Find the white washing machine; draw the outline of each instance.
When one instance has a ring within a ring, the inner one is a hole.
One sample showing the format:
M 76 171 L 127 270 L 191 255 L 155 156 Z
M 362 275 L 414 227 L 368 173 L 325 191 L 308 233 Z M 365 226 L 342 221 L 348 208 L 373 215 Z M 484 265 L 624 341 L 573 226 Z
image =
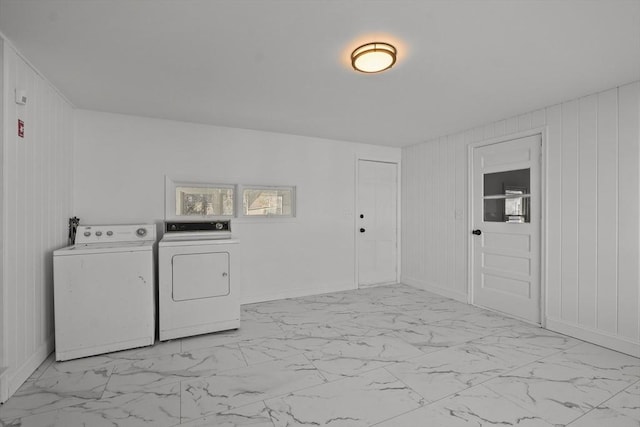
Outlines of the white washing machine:
M 152 224 L 138 225 L 78 226 L 75 245 L 54 251 L 54 292 L 55 346 L 56 360 L 61 361 L 136 347 L 153 345 L 155 337 L 155 290 L 154 247 L 156 239 L 156 226 Z
M 240 324 L 239 273 L 239 241 L 231 238 L 231 226 L 229 220 L 202 222 L 165 222 L 165 235 L 159 244 L 159 337 L 161 341 L 195 335 L 239 328 Z

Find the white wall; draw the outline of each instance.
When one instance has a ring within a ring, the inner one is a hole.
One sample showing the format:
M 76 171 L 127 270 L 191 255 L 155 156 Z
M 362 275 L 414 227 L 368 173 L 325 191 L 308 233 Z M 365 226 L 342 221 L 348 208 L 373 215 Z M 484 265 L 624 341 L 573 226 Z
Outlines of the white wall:
M 7 372 L 5 348 L 5 328 L 6 322 L 4 318 L 4 297 L 3 274 L 0 273 L 0 307 L 3 311 L 0 314 L 0 402 L 4 402 L 3 396 L 8 394 L 7 388 L 3 379 L 6 371 Z M 4 271 L 4 240 L 3 236 L 4 212 L 4 149 L 0 149 L 0 272 Z M 5 91 L 4 78 L 4 40 L 0 36 L 0 147 L 3 147 L 4 135 L 4 123 L 5 119 L 4 114 L 4 95 Z
M 627 85 L 486 125 L 464 132 L 403 149 L 403 250 L 402 277 L 405 282 L 465 301 L 467 297 L 468 190 L 467 179 L 467 144 L 541 127 L 547 128 L 546 157 L 547 204 L 546 319 L 548 328 L 566 333 L 629 353 L 640 355 L 640 175 L 640 81 Z
M 242 241 L 243 303 L 355 288 L 355 235 L 354 231 L 355 165 L 358 157 L 400 162 L 401 149 L 264 132 L 218 127 L 81 110 L 76 110 L 75 213 L 84 224 L 154 222 L 161 223 L 164 218 L 164 175 L 176 178 L 192 178 L 205 182 L 238 184 L 295 185 L 297 189 L 296 218 L 287 220 L 233 219 L 232 226 L 234 235 Z
M 3 263 L 1 292 L 2 296 L 2 363 L 7 369 L 0 377 L 0 401 L 6 400 L 28 377 L 53 349 L 53 298 L 52 251 L 67 244 L 67 220 L 72 211 L 72 108 L 49 83 L 24 61 L 8 43 L 4 43 L 4 82 L 3 86 L 4 126 L 2 149 L 2 205 Z M 16 105 L 14 95 L 16 88 L 26 89 L 28 98 L 27 105 Z M 19 138 L 16 131 L 18 118 L 25 122 L 25 138 Z

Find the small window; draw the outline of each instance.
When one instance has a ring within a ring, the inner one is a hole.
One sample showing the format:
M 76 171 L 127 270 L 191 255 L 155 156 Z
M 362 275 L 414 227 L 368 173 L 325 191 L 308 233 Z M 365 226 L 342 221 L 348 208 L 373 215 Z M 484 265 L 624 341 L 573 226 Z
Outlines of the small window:
M 294 217 L 295 195 L 295 187 L 269 187 L 251 186 L 249 187 L 243 187 L 242 191 L 243 205 L 243 215 L 254 217 Z
M 234 216 L 234 188 L 231 186 L 216 185 L 206 186 L 188 186 L 176 185 L 175 190 L 175 212 L 176 216 Z
M 490 222 L 525 223 L 530 223 L 530 169 L 520 169 L 484 174 L 484 222 Z

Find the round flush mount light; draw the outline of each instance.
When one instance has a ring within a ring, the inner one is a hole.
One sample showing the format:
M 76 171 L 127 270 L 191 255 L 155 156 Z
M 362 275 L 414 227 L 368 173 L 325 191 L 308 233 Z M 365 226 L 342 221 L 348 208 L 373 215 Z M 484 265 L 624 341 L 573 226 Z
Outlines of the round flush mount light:
M 382 42 L 371 42 L 358 47 L 351 53 L 351 62 L 354 69 L 364 73 L 377 73 L 389 69 L 395 64 L 397 51 L 393 45 Z

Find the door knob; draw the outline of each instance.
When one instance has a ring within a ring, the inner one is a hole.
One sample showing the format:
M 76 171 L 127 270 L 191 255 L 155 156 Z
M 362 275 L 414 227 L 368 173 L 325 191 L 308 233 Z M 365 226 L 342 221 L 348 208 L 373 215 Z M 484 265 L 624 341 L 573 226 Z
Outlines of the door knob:
M 481 235 L 482 233 L 483 232 L 479 229 L 475 229 L 477 230 L 473 230 L 472 233 L 472 234 L 477 235 Z
M 363 233 L 366 231 L 364 228 L 360 228 L 360 232 Z

